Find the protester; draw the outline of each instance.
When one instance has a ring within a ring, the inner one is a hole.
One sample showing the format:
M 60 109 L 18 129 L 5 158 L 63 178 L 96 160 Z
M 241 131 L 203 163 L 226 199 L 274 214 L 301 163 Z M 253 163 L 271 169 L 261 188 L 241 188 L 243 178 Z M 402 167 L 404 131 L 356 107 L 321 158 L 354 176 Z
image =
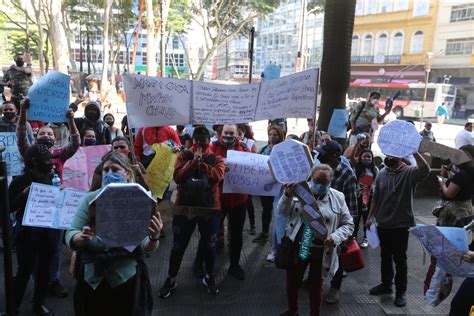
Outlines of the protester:
M 188 149 L 191 147 L 192 143 L 192 139 L 191 137 L 187 132 L 184 125 L 177 125 L 176 127 L 176 131 L 180 140 L 181 143 L 184 148 L 184 149 Z
M 99 102 L 100 104 L 100 93 L 98 85 L 96 81 L 91 80 L 89 83 L 88 91 L 85 96 L 85 100 L 89 102 Z
M 108 125 L 107 128 L 109 131 L 112 140 L 116 138 L 116 137 L 123 136 L 122 130 L 117 128 L 114 126 L 115 122 L 115 118 L 112 113 L 108 113 L 106 114 L 105 114 L 103 119 L 106 124 Z
M 346 148 L 344 152 L 344 157 L 345 157 L 350 160 L 352 167 L 356 165 L 356 160 L 358 160 L 360 156 L 361 152 L 367 149 L 370 149 L 371 141 L 370 135 L 371 134 L 363 132 L 365 133 L 357 134 L 356 137 L 357 143 Z M 353 161 L 351 159 L 352 156 L 355 161 Z
M 357 200 L 357 179 L 353 170 L 345 163 L 341 160 L 342 152 L 342 147 L 335 141 L 330 141 L 322 143 L 319 152 L 318 159 L 321 163 L 328 164 L 334 171 L 334 175 L 332 179 L 331 187 L 336 190 L 343 193 L 345 197 L 346 204 L 352 217 L 354 218 L 354 222 L 359 221 L 358 214 L 359 212 Z M 332 304 L 338 303 L 340 295 L 340 290 L 342 283 L 344 272 L 342 266 L 340 264 L 339 268 L 331 281 L 331 287 L 325 298 L 325 302 Z
M 228 216 L 230 236 L 230 263 L 229 274 L 239 280 L 245 280 L 245 272 L 240 265 L 240 257 L 243 244 L 243 230 L 246 214 L 246 205 L 248 197 L 246 194 L 223 193 L 222 196 L 222 213 L 224 217 Z M 238 133 L 236 125 L 223 125 L 222 134 L 218 142 L 215 142 L 210 145 L 211 152 L 223 158 L 226 158 L 228 150 L 242 151 L 249 152 L 249 149 L 241 142 L 237 138 Z
M 140 128 L 136 135 L 136 139 L 134 145 L 135 149 L 135 153 L 137 160 L 141 162 L 146 169 L 152 161 L 155 155 L 153 148 L 152 149 L 153 144 L 159 144 L 168 141 L 172 142 L 173 145 L 181 147 L 181 142 L 176 131 L 172 128 L 168 126 L 162 126 L 158 127 L 152 127 Z
M 16 132 L 17 127 L 19 119 L 19 117 L 17 114 L 17 108 L 15 104 L 11 102 L 5 102 L 2 106 L 2 117 L 0 121 L 0 132 Z M 29 123 L 26 121 L 27 136 L 29 141 L 33 141 L 33 136 L 32 129 Z
M 353 237 L 357 239 L 360 221 L 362 218 L 363 226 L 362 225 L 363 233 L 363 239 L 359 246 L 362 248 L 367 248 L 368 244 L 366 237 L 365 222 L 366 222 L 372 198 L 375 179 L 379 170 L 375 165 L 373 152 L 369 149 L 364 149 L 357 160 L 353 156 L 355 152 L 354 150 L 350 160 L 355 162 L 354 166 L 358 184 L 357 192 L 358 200 L 358 215 L 355 219 L 355 227 Z
M 356 105 L 351 115 L 350 119 L 351 131 L 351 135 L 359 134 L 364 132 L 369 133 L 372 137 L 374 130 L 373 125 L 383 122 L 384 118 L 390 113 L 390 109 L 386 110 L 384 114 L 380 115 L 380 111 L 377 104 L 381 96 L 379 92 L 375 91 L 370 93 L 366 101 L 364 101 Z
M 80 131 L 81 139 L 81 146 L 85 147 L 89 146 L 93 146 L 97 144 L 96 135 L 94 129 L 89 127 L 86 127 Z
M 34 182 L 50 185 L 52 184 L 52 171 L 53 167 L 52 160 L 53 155 L 45 144 L 36 144 L 27 148 L 24 154 L 25 173 L 14 178 L 9 188 L 9 196 L 11 211 L 16 212 L 17 225 L 14 236 L 17 256 L 18 269 L 14 281 L 14 288 L 15 308 L 19 311 L 30 277 L 35 272 L 35 281 L 33 297 L 33 314 L 38 315 L 49 315 L 53 314 L 44 305 L 50 279 L 50 268 L 54 263 L 56 253 L 58 249 L 58 241 L 62 233 L 60 230 L 52 229 L 23 226 L 22 222 L 25 209 L 31 184 Z
M 16 107 L 19 107 L 22 99 L 27 96 L 30 87 L 32 84 L 31 56 L 29 59 L 26 67 L 24 66 L 25 62 L 25 55 L 17 53 L 14 58 L 15 64 L 10 66 L 10 67 L 4 74 L 3 80 L 11 89 L 11 102 L 15 104 Z
M 458 149 L 466 145 L 474 145 L 473 122 L 467 122 L 464 127 L 465 128 L 456 134 L 455 139 L 455 148 Z
M 425 122 L 424 128 L 425 129 L 420 132 L 420 136 L 422 136 L 422 138 L 427 140 L 436 142 L 432 129 L 432 124 L 429 122 Z
M 253 240 L 254 242 L 267 241 L 269 236 L 269 228 L 272 218 L 272 213 L 274 196 L 261 196 L 262 212 L 262 230 L 260 234 Z M 277 125 L 272 125 L 267 128 L 268 144 L 261 148 L 260 154 L 269 156 L 274 146 L 284 141 L 285 139 L 284 133 L 281 127 Z
M 127 115 L 126 115 L 122 118 L 121 125 L 121 130 L 123 134 L 123 135 L 127 135 L 129 134 L 129 130 L 128 123 Z
M 168 270 L 168 277 L 160 290 L 160 298 L 168 298 L 177 287 L 176 280 L 183 256 L 197 224 L 200 233 L 202 242 L 199 243 L 197 264 L 201 264 L 199 256 L 203 256 L 207 275 L 201 281 L 210 294 L 217 294 L 219 291 L 215 282 L 214 267 L 216 256 L 216 238 L 221 222 L 219 211 L 221 204 L 219 184 L 224 177 L 225 165 L 224 160 L 219 156 L 212 153 L 209 147 L 210 134 L 206 127 L 196 127 L 193 133 L 193 146 L 188 150 L 181 152 L 176 161 L 174 173 L 174 179 L 178 186 L 178 195 L 176 201 L 176 207 L 191 207 L 196 216 L 189 218 L 184 215 L 173 215 L 173 227 L 174 239 L 173 246 L 170 256 Z M 198 214 L 201 209 L 214 210 L 207 216 Z
M 446 106 L 445 102 L 441 102 L 443 103 L 437 108 L 436 113 L 438 124 L 442 125 L 446 119 L 449 119 L 449 115 L 448 110 L 446 107 Z
M 149 234 L 132 254 L 122 248 L 107 249 L 103 242 L 94 233 L 94 214 L 89 204 L 102 190 L 96 190 L 85 197 L 74 217 L 70 227 L 66 232 L 65 241 L 70 248 L 79 252 L 79 258 L 80 262 L 75 272 L 77 281 L 74 298 L 74 308 L 76 316 L 122 315 L 150 315 L 153 305 L 147 269 L 143 259 L 144 255 L 155 251 L 158 246 L 158 241 L 163 224 L 159 213 L 155 211 L 150 221 Z M 133 170 L 128 160 L 123 154 L 111 153 L 104 159 L 103 170 L 103 185 L 114 183 L 129 183 L 134 182 Z
M 317 130 L 316 130 L 316 135 L 314 130 L 316 128 L 315 126 L 314 119 L 307 119 L 308 126 L 309 130 L 305 132 L 299 137 L 301 141 L 309 147 L 311 151 L 318 146 L 321 141 L 321 137 L 322 135 L 321 131 Z M 314 141 L 314 134 L 316 137 L 316 141 Z
M 105 123 L 101 118 L 100 103 L 93 101 L 91 101 L 86 104 L 83 118 L 76 118 L 75 120 L 77 127 L 80 131 L 86 128 L 91 128 L 95 131 L 96 137 L 96 145 L 110 144 L 112 139 L 110 131 L 107 127 Z
M 457 292 L 453 298 L 451 302 L 450 311 L 449 316 L 453 316 L 468 315 L 472 312 L 472 306 L 474 306 L 474 278 L 466 278 L 460 286 Z M 474 264 L 474 251 L 469 251 L 464 254 L 462 259 L 467 262 Z
M 139 184 L 147 190 L 150 189 L 149 188 L 146 176 L 146 170 L 140 162 L 133 164 L 133 161 L 130 144 L 127 138 L 118 136 L 112 141 L 110 153 L 116 153 L 121 154 L 125 156 L 129 159 L 129 163 L 131 164 L 135 180 Z M 104 160 L 96 167 L 93 175 L 91 184 L 90 191 L 95 191 L 102 187 L 102 180 L 103 176 L 102 172 Z
M 395 305 L 401 307 L 406 305 L 407 275 L 407 255 L 409 228 L 415 226 L 415 221 L 413 211 L 413 195 L 416 184 L 420 182 L 429 175 L 430 171 L 429 165 L 419 153 L 415 153 L 414 156 L 417 162 L 417 166 L 406 166 L 400 158 L 388 156 L 384 159 L 385 168 L 380 171 L 375 181 L 373 196 L 365 228 L 369 228 L 376 220 L 381 250 L 381 284 L 374 287 L 370 290 L 370 295 L 377 295 L 388 294 L 392 292 L 392 282 L 394 277 L 393 266 L 394 260 L 396 268 L 395 282 L 396 290 Z
M 219 124 L 217 125 L 213 125 L 212 128 L 214 135 L 212 135 L 211 140 L 211 144 L 215 142 L 219 141 L 220 137 L 221 137 L 223 125 Z
M 239 124 L 237 125 L 238 129 L 238 136 L 239 140 L 245 144 L 250 150 L 253 153 L 258 153 L 258 148 L 256 142 L 254 138 L 254 134 L 250 125 L 248 124 Z
M 65 123 L 61 122 L 58 122 L 54 123 L 48 123 L 46 126 L 50 127 L 52 129 L 55 136 L 55 143 L 53 147 L 54 149 L 59 148 L 66 146 L 69 141 L 70 132 L 68 127 Z
M 321 164 L 312 169 L 310 187 L 322 215 L 325 219 L 324 223 L 328 233 L 325 241 L 314 239 L 309 260 L 298 260 L 295 267 L 287 270 L 287 289 L 288 311 L 279 315 L 286 316 L 298 315 L 298 293 L 306 269 L 309 263 L 309 274 L 310 316 L 320 316 L 320 307 L 322 300 L 322 285 L 323 279 L 333 277 L 338 269 L 339 265 L 335 248 L 353 234 L 353 221 L 346 204 L 344 195 L 330 187 L 333 180 L 333 171 L 331 167 L 325 164 Z M 294 242 L 299 243 L 302 239 L 303 223 L 302 216 L 303 208 L 299 201 L 293 197 L 295 185 L 285 185 L 285 192 L 278 204 L 278 209 L 280 213 L 288 217 L 288 223 L 285 234 Z

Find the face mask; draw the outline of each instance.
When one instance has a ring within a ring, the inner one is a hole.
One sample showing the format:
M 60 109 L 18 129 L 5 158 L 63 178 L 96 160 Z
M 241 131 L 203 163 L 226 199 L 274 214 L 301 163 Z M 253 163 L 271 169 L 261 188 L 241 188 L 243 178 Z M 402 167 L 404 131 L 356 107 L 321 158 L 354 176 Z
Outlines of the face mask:
M 102 182 L 102 186 L 105 186 L 112 183 L 125 183 L 127 182 L 124 174 L 118 173 L 106 173 L 103 175 Z
M 3 115 L 7 120 L 9 120 L 13 119 L 16 115 L 16 113 L 15 112 L 7 111 L 9 112 L 4 112 Z
M 368 159 L 361 159 L 361 163 L 365 166 L 370 166 L 372 163 L 372 161 Z
M 18 67 L 22 67 L 24 65 L 24 61 L 22 60 L 16 60 L 15 62 Z
M 235 142 L 236 138 L 235 136 L 222 136 L 222 140 L 225 145 L 231 145 Z
M 385 166 L 390 167 L 388 168 L 392 168 L 394 167 L 398 164 L 398 160 L 393 158 L 385 158 L 384 161 Z
M 94 146 L 96 143 L 96 139 L 94 138 L 88 138 L 84 139 L 84 145 L 87 146 Z
M 39 144 L 43 144 L 47 146 L 48 149 L 53 147 L 55 143 L 55 141 L 53 139 L 49 138 L 40 138 L 42 139 L 37 139 L 37 143 Z
M 380 100 L 376 99 L 371 99 L 371 103 L 374 107 L 378 102 Z
M 315 194 L 319 196 L 324 196 L 329 190 L 330 186 L 329 182 L 328 184 L 320 184 L 313 181 L 311 181 L 310 186 L 311 191 Z
M 106 124 L 112 127 L 114 124 L 113 120 L 112 122 L 108 121 L 110 122 L 106 122 Z
M 269 142 L 274 145 L 275 144 L 279 143 L 280 142 L 280 138 L 277 136 L 272 136 L 270 137 L 269 138 Z

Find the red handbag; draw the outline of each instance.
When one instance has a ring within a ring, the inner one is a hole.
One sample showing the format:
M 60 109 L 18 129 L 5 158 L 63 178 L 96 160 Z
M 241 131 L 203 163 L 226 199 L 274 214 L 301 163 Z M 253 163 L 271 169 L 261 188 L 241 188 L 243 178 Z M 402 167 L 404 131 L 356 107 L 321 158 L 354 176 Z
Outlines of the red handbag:
M 346 272 L 351 272 L 359 270 L 364 267 L 364 261 L 363 257 L 362 252 L 357 242 L 353 237 L 344 242 L 344 246 L 341 247 L 340 259 L 340 263 Z

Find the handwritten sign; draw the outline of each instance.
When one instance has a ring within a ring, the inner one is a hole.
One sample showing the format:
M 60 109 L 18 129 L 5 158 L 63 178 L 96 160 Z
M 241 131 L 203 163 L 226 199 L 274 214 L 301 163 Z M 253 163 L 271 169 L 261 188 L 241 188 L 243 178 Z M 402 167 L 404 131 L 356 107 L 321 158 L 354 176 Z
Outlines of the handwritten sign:
M 273 64 L 266 64 L 264 67 L 262 80 L 264 81 L 277 79 L 280 78 L 281 71 L 281 67 L 279 65 Z
M 61 73 L 53 70 L 49 72 L 38 81 L 31 86 L 28 93 L 31 103 L 27 119 L 48 122 L 66 122 L 66 114 L 70 100 L 70 76 Z
M 283 118 L 314 118 L 315 112 L 317 91 L 318 87 L 318 69 L 311 69 L 274 80 L 264 81 L 261 84 L 258 102 L 255 114 L 255 121 L 268 119 Z
M 431 141 L 426 139 L 422 139 L 419 149 L 419 152 L 428 153 L 432 156 L 441 158 L 445 160 L 452 160 L 450 161 L 457 165 L 470 161 L 471 159 L 464 151 L 458 150 L 454 148 Z
M 123 78 L 126 101 L 128 124 L 132 128 L 159 126 L 180 124 L 185 125 L 190 122 L 191 94 L 191 81 L 169 78 L 151 77 L 139 75 L 125 75 Z
M 193 124 L 223 124 L 244 123 L 253 121 L 258 98 L 259 86 L 255 84 L 226 85 L 195 81 L 193 84 L 193 91 L 192 120 Z
M 104 155 L 110 151 L 110 145 L 100 145 L 94 146 L 80 147 L 73 156 L 66 161 L 63 168 L 63 178 L 62 178 L 64 187 L 84 191 L 89 191 L 92 182 L 92 178 L 95 170 Z
M 148 234 L 148 229 L 150 222 L 152 211 L 153 200 L 139 184 L 113 184 L 107 185 L 91 203 L 95 203 L 96 207 L 96 233 L 108 248 L 118 247 L 137 246 Z
M 226 172 L 224 178 L 223 193 L 242 193 L 263 196 L 275 196 L 281 191 L 281 184 L 276 181 L 271 172 L 268 163 L 269 156 L 252 153 L 235 151 L 228 151 L 226 161 L 229 171 Z
M 6 148 L 2 154 L 2 158 L 6 161 L 7 167 L 7 172 L 8 176 L 17 176 L 23 174 L 24 166 L 21 154 L 19 152 L 17 145 L 16 136 L 16 132 L 0 132 L 0 145 Z
M 79 191 L 66 189 L 62 190 L 60 188 L 48 185 L 36 183 L 32 183 L 29 194 L 22 223 L 24 226 L 28 226 L 57 229 L 68 229 L 76 212 L 84 198 L 89 193 Z
M 328 133 L 332 136 L 336 137 L 337 138 L 346 138 L 347 134 L 348 113 L 347 110 L 343 109 L 334 109 L 333 112 L 329 125 L 328 129 Z
M 277 181 L 284 184 L 289 183 L 299 183 L 307 181 L 307 180 L 310 175 L 313 162 L 311 155 L 307 146 L 299 141 L 293 140 L 288 140 L 274 146 L 269 158 L 269 164 L 272 172 Z
M 152 161 L 147 169 L 147 176 L 148 184 L 153 195 L 161 199 L 163 198 L 163 194 L 173 178 L 174 167 L 178 154 L 173 153 L 171 147 L 164 143 L 159 144 L 153 144 L 153 150 L 155 151 L 155 155 Z
M 380 130 L 377 142 L 381 150 L 384 155 L 402 158 L 414 153 L 418 151 L 422 138 L 417 131 L 414 125 L 408 122 L 400 120 L 394 120 L 384 125 Z

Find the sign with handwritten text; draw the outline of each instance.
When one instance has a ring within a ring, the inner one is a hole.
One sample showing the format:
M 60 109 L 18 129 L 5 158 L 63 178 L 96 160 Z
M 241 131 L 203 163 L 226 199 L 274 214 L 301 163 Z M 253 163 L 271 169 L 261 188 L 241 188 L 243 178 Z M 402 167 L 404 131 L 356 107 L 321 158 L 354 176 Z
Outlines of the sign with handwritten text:
M 126 75 L 123 77 L 126 99 L 127 115 L 128 123 L 131 128 L 159 126 L 180 124 L 185 125 L 190 122 L 191 94 L 191 81 L 169 78 L 153 77 L 138 75 Z
M 224 175 L 223 193 L 242 193 L 263 196 L 276 196 L 280 191 L 281 185 L 273 176 L 270 170 L 268 163 L 269 156 L 252 153 L 235 151 L 228 151 L 227 153 L 226 164 L 229 169 Z
M 328 129 L 328 134 L 337 138 L 346 138 L 347 136 L 348 111 L 344 109 L 334 109 L 331 118 Z
M 172 152 L 172 148 L 165 143 L 155 144 L 152 147 L 155 152 L 155 156 L 150 164 L 147 169 L 147 179 L 149 187 L 154 196 L 160 199 L 162 199 L 166 189 L 170 183 L 173 178 L 174 167 L 178 154 Z
M 383 154 L 387 156 L 391 156 L 401 158 L 403 158 L 418 151 L 422 138 L 412 123 L 400 120 L 394 120 L 384 125 L 380 130 L 377 142 Z
M 60 229 L 68 229 L 77 210 L 88 192 L 84 192 L 66 189 L 62 190 L 60 188 L 48 185 L 36 183 L 32 183 L 28 198 L 22 223 L 25 226 L 29 226 L 45 228 Z
M 7 176 L 17 176 L 23 174 L 24 166 L 22 157 L 18 150 L 16 138 L 16 132 L 0 132 L 0 145 L 6 148 L 2 154 L 2 158 L 6 161 L 7 169 Z
M 70 100 L 70 76 L 64 74 L 56 71 L 52 70 L 31 86 L 28 93 L 31 104 L 28 113 L 28 119 L 47 122 L 67 122 L 66 113 L 68 109 Z
M 270 155 L 269 164 L 272 172 L 277 181 L 284 184 L 291 183 L 299 183 L 307 181 L 310 175 L 313 162 L 311 155 L 307 146 L 299 141 L 293 140 L 288 140 L 274 146 Z

